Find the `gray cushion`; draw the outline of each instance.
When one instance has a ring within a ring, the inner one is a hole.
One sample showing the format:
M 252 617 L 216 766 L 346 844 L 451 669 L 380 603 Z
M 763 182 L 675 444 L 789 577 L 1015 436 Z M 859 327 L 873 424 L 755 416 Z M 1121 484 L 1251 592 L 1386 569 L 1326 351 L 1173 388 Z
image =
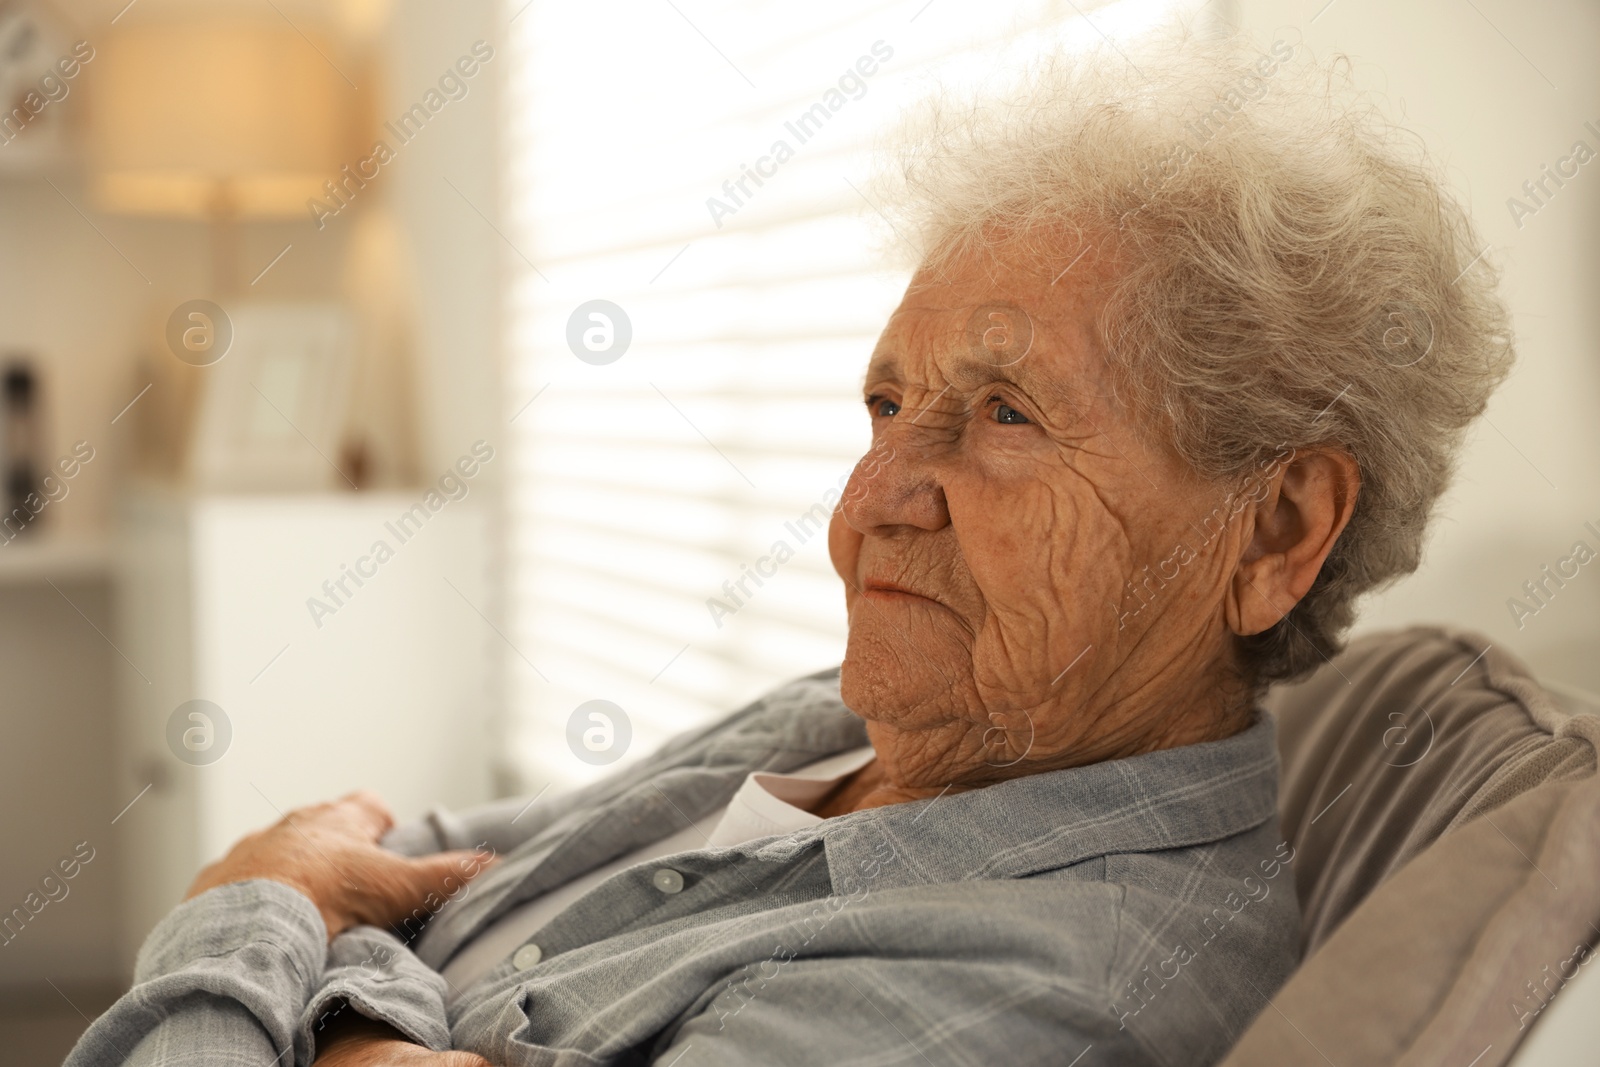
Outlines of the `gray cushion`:
M 1293 846 L 1307 958 L 1224 1061 L 1229 1066 L 1331 1061 L 1341 1065 L 1456 1062 L 1485 1067 L 1506 1062 L 1532 1018 L 1524 981 L 1539 981 L 1600 930 L 1600 778 L 1595 775 L 1600 718 L 1552 697 L 1520 662 L 1478 635 L 1434 627 L 1364 637 L 1305 681 L 1273 691 L 1266 702 L 1280 722 L 1282 830 Z
M 1541 783 L 1585 778 L 1596 770 L 1596 737 L 1589 716 L 1574 720 L 1520 662 L 1479 635 L 1429 626 L 1363 637 L 1307 680 L 1271 691 L 1264 703 L 1278 716 L 1283 767 L 1280 812 L 1282 830 L 1295 848 L 1305 950 L 1314 950 L 1368 893 L 1440 836 Z

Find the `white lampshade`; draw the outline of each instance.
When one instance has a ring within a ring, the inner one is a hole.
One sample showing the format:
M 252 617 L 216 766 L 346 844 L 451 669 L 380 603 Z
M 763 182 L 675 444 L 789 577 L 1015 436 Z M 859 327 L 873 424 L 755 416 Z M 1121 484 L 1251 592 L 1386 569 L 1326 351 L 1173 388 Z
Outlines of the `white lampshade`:
M 350 135 L 356 90 L 334 66 L 334 46 L 308 30 L 306 37 L 289 24 L 215 19 L 127 27 L 98 43 L 89 113 L 88 148 L 93 196 L 100 209 L 119 213 L 179 216 L 287 217 L 306 213 L 306 199 L 322 195 L 323 184 L 354 156 Z

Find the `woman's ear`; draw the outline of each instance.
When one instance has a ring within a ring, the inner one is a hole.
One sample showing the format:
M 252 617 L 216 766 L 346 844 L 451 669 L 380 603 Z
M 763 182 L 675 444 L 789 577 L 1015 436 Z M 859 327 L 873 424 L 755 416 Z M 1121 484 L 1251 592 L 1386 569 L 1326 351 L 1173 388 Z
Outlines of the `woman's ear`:
M 1309 591 L 1326 558 L 1353 513 L 1360 486 L 1360 472 L 1354 457 L 1344 450 L 1316 448 L 1296 451 L 1275 475 L 1266 494 L 1250 515 L 1252 530 L 1229 586 L 1225 603 L 1227 625 L 1239 636 L 1261 633 L 1281 620 Z

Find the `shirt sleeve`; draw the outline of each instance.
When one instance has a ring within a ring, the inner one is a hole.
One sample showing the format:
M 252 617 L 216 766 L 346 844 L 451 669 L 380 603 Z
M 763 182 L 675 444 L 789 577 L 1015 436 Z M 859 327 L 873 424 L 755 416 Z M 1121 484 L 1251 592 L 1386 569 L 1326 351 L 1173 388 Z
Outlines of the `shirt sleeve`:
M 352 1011 L 392 1026 L 409 1040 L 437 1052 L 451 1048 L 444 996 L 447 980 L 419 960 L 395 935 L 372 926 L 358 926 L 338 935 L 328 948 L 328 965 L 321 984 L 301 1014 L 296 1034 L 296 1060 L 302 1067 L 314 1061 L 317 1036 L 323 1028 L 344 1013 Z
M 249 1011 L 236 1001 L 218 1000 L 205 1003 L 186 1004 L 145 1034 L 126 1059 L 116 1059 L 126 1067 L 256 1067 L 274 1062 L 272 1040 Z
M 110 1067 L 128 1062 L 143 1065 L 200 1064 L 281 1065 L 293 1046 L 298 1020 L 323 976 L 326 960 L 326 928 L 313 902 L 292 888 L 271 880 L 251 880 L 213 888 L 177 906 L 152 932 L 139 952 L 133 987 L 89 1027 L 67 1058 L 64 1067 Z

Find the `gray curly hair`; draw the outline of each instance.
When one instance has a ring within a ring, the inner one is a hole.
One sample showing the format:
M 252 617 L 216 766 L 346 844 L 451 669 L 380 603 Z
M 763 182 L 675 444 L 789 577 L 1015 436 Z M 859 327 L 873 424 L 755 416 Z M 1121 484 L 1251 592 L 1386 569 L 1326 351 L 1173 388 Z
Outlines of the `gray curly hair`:
M 978 253 L 1020 253 L 1054 276 L 1091 241 L 1110 243 L 1117 267 L 1099 325 L 1121 395 L 1149 431 L 1162 433 L 1199 473 L 1234 491 L 1285 448 L 1342 447 L 1359 463 L 1362 482 L 1355 512 L 1308 594 L 1275 627 L 1240 642 L 1240 665 L 1256 687 L 1302 674 L 1339 649 L 1359 596 L 1418 567 L 1427 517 L 1448 483 L 1463 432 L 1510 369 L 1514 350 L 1495 278 L 1464 210 L 1448 195 L 1417 141 L 1391 125 L 1351 87 L 1347 61 L 1319 65 L 1282 40 L 1254 55 L 1234 44 L 1168 38 L 1129 56 L 1113 51 L 1052 59 L 1000 99 L 960 103 L 938 96 L 910 117 L 878 188 L 919 266 L 932 268 Z

